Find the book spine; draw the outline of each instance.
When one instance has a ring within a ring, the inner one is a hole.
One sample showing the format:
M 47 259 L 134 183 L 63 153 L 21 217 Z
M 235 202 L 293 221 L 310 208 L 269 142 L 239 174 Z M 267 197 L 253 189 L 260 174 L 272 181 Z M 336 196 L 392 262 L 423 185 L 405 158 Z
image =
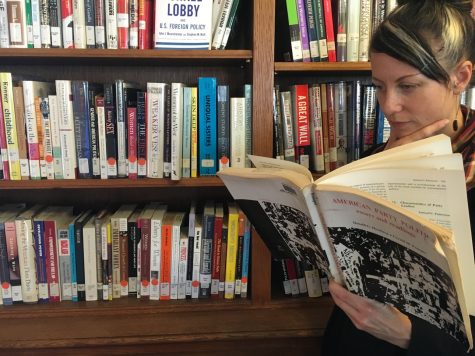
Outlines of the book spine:
M 39 302 L 48 302 L 49 296 L 47 276 L 46 265 L 45 245 L 44 234 L 44 225 L 43 221 L 34 221 L 34 236 L 36 256 L 36 268 L 38 288 L 38 294 Z
M 227 21 L 230 15 L 231 10 L 233 2 L 233 0 L 224 0 L 221 10 L 217 19 L 216 27 L 211 45 L 211 49 L 219 49 L 224 37 Z
M 234 292 L 235 296 L 240 296 L 241 290 L 242 266 L 243 244 L 244 234 L 245 218 L 244 213 L 240 212 L 238 220 L 238 236 L 236 256 L 236 262 L 235 281 Z
M 192 292 L 193 270 L 194 247 L 194 229 L 193 227 L 193 232 L 192 234 L 188 234 L 188 253 L 187 260 L 186 281 L 186 288 L 185 295 L 186 293 L 186 298 L 191 298 Z
M 140 179 L 147 176 L 147 137 L 146 120 L 147 116 L 146 111 L 146 92 L 140 91 L 137 94 L 136 124 L 137 138 L 137 175 Z
M 11 0 L 7 0 L 6 4 L 9 24 L 9 41 L 10 39 L 9 48 L 27 48 L 27 39 L 26 16 L 26 6 L 25 1 Z
M 311 151 L 310 132 L 308 101 L 308 84 L 299 84 L 294 86 L 292 91 L 293 97 L 292 103 L 293 103 L 294 132 L 295 138 L 295 150 L 296 162 L 310 169 L 310 155 Z
M 74 121 L 72 103 L 71 82 L 68 80 L 56 80 L 56 91 L 58 99 L 59 113 L 60 122 L 59 120 L 61 144 L 61 153 L 63 168 L 63 179 L 76 179 L 76 169 L 77 165 L 76 160 L 74 127 Z
M 230 111 L 229 107 L 230 103 L 229 92 L 229 85 L 218 85 L 217 90 L 217 155 L 219 164 L 218 169 L 221 170 L 230 166 Z
M 235 212 L 229 212 L 228 223 L 227 248 L 226 255 L 226 267 L 225 282 L 224 299 L 233 299 L 234 297 L 235 280 L 236 268 L 236 262 L 238 246 L 238 226 L 239 214 Z
M 106 42 L 105 23 L 106 19 L 105 10 L 105 0 L 95 0 L 94 3 L 94 25 L 95 47 L 102 49 L 106 48 Z
M 342 81 L 335 84 L 335 129 L 336 133 L 337 153 L 337 168 L 342 166 L 348 163 L 348 158 L 347 151 L 348 147 L 347 142 L 348 134 L 347 105 L 347 100 L 346 83 Z
M 224 297 L 225 285 L 226 269 L 227 247 L 228 225 L 228 217 L 224 215 L 222 224 L 221 245 L 221 255 L 219 263 L 220 265 L 219 269 L 220 269 L 219 279 L 218 292 L 218 297 L 220 298 Z
M 243 241 L 242 265 L 241 284 L 241 298 L 247 298 L 249 279 L 250 254 L 251 238 L 251 225 L 249 219 L 245 218 L 244 234 Z
M 19 263 L 21 278 L 21 292 L 24 303 L 35 303 L 38 301 L 37 282 L 34 241 L 32 223 L 30 219 L 15 220 L 15 227 L 17 243 Z
M 7 10 L 7 1 L 5 0 L 0 0 L 0 48 L 9 48 L 9 42 L 10 44 L 9 35 L 9 24 Z
M 126 144 L 127 138 L 127 126 L 126 120 L 127 116 L 126 97 L 125 89 L 124 85 L 124 81 L 119 79 L 115 81 L 115 98 L 116 118 L 117 126 L 116 124 L 117 140 L 117 176 L 122 178 L 127 176 L 127 148 Z
M 282 120 L 282 115 L 280 101 L 280 89 L 278 85 L 275 85 L 273 91 L 273 138 L 274 136 L 273 145 L 274 143 L 273 152 L 273 157 L 279 159 L 284 159 L 284 153 L 283 151 L 284 147 L 283 141 Z
M 22 294 L 19 252 L 17 245 L 17 240 L 15 222 L 13 221 L 9 221 L 4 224 L 6 240 L 8 260 L 10 280 L 12 291 L 12 299 L 13 303 L 21 303 L 23 300 Z
M 308 292 L 307 286 L 305 278 L 305 275 L 302 263 L 300 262 L 296 259 L 294 259 L 295 266 L 296 270 L 298 287 L 299 291 L 299 294 L 307 294 Z
M 61 284 L 61 300 L 72 300 L 72 294 L 71 271 L 71 248 L 68 233 L 68 229 L 58 229 L 57 240 L 58 250 L 59 273 Z
M 183 118 L 182 153 L 182 177 L 187 178 L 191 178 L 191 91 L 192 91 L 191 87 L 183 87 Z
M 153 10 L 154 2 L 151 0 L 139 0 L 138 11 L 138 24 L 139 28 L 138 33 L 138 41 L 139 49 L 151 49 L 153 46 L 152 34 L 153 24 L 153 16 L 154 12 Z
M 313 0 L 313 8 L 315 13 L 316 27 L 318 40 L 320 59 L 320 61 L 325 62 L 329 60 L 328 51 L 329 49 L 327 43 L 327 35 L 326 31 L 324 13 L 323 4 L 322 0 Z
M 5 181 L 10 179 L 9 166 L 9 161 L 7 145 L 6 130 L 4 118 L 3 104 L 1 99 L 0 102 L 0 151 L 1 167 L 0 172 L 2 172 L 2 177 Z
M 211 297 L 216 298 L 219 296 L 219 288 L 221 269 L 221 260 L 223 252 L 222 247 L 223 225 L 223 216 L 217 213 L 215 217 L 213 235 L 212 258 L 211 269 L 212 267 L 211 278 L 211 286 L 210 293 Z M 216 210 L 218 213 L 218 208 Z
M 1 221 L 0 224 L 0 280 L 2 300 L 4 305 L 9 305 L 13 304 L 12 295 L 12 290 L 10 282 L 9 268 L 8 263 L 8 256 L 6 239 L 5 228 L 3 221 Z
M 74 229 L 75 239 L 74 237 L 76 273 L 77 291 L 77 301 L 85 301 L 86 294 L 85 291 L 85 279 L 84 256 L 84 252 L 83 229 L 83 222 L 76 222 Z M 74 299 L 74 288 L 73 290 L 73 301 Z
M 324 15 L 326 32 L 327 43 L 328 55 L 328 59 L 331 63 L 336 61 L 336 51 L 334 31 L 333 22 L 333 18 L 332 5 L 331 0 L 323 0 Z
M 106 23 L 105 21 L 106 27 L 106 45 L 108 49 L 118 49 L 118 39 L 117 16 L 117 0 L 105 0 L 105 15 Z
M 223 38 L 220 45 L 219 49 L 225 49 L 227 44 L 234 25 L 236 22 L 238 6 L 240 1 L 238 0 L 233 0 L 230 10 L 230 12 L 227 20 L 226 25 L 224 32 Z
M 230 163 L 231 167 L 235 167 L 244 168 L 246 160 L 246 143 L 245 120 L 245 98 L 241 97 L 234 97 L 230 99 L 230 144 L 231 148 L 230 157 Z
M 108 247 L 108 240 L 110 235 L 109 232 L 110 222 L 109 218 L 108 221 L 104 221 L 101 225 L 100 229 L 101 239 L 101 253 L 102 275 L 102 300 L 107 301 L 109 300 L 109 275 L 110 277 L 108 262 L 109 258 Z
M 61 10 L 60 8 L 61 4 L 60 0 L 49 0 L 50 27 L 51 37 L 51 47 L 56 48 L 62 48 L 61 22 Z
M 21 170 L 19 154 L 19 150 L 16 121 L 15 117 L 14 104 L 12 79 L 10 73 L 0 73 L 0 80 L 1 88 L 3 113 L 5 132 L 7 147 L 9 168 L 10 180 L 21 180 Z
M 307 25 L 307 18 L 305 10 L 305 0 L 296 0 L 297 10 L 298 21 L 299 25 L 300 39 L 302 47 L 302 58 L 303 62 L 310 62 L 311 60 L 309 39 Z
M 347 48 L 347 21 L 348 17 L 347 6 L 347 0 L 338 0 L 337 21 L 336 47 L 337 61 L 341 62 L 346 61 L 347 57 L 346 58 L 347 51 L 346 46 Z
M 196 299 L 199 297 L 200 281 L 199 282 L 200 277 L 201 255 L 202 247 L 201 249 L 202 241 L 202 227 L 200 221 L 199 224 L 195 224 L 193 244 L 193 264 L 192 273 L 191 294 L 191 298 Z M 201 217 L 198 218 L 201 219 Z
M 303 61 L 303 52 L 301 39 L 300 34 L 300 29 L 299 25 L 297 7 L 296 0 L 286 0 L 286 5 L 290 37 L 292 56 L 293 61 Z
M 121 297 L 121 288 L 120 281 L 121 283 L 120 266 L 120 223 L 118 218 L 111 218 L 112 243 L 111 259 L 112 263 L 112 295 L 113 299 Z
M 102 259 L 102 225 L 104 221 L 107 210 L 103 210 L 98 213 L 94 219 L 94 232 L 95 236 L 94 243 L 95 247 L 96 279 L 96 288 L 97 300 L 103 300 L 103 285 L 104 281 L 103 277 L 104 275 Z
M 282 114 L 284 150 L 284 159 L 295 163 L 295 156 L 294 133 L 292 111 L 291 95 L 290 91 L 281 91 L 280 94 L 281 110 Z
M 360 15 L 360 8 L 361 0 L 347 0 L 347 12 L 352 16 L 348 16 L 347 27 L 347 61 L 352 62 L 358 61 L 359 57 L 359 37 Z
M 335 87 L 334 83 L 328 83 L 326 86 L 326 96 L 327 108 L 328 130 L 329 154 L 330 171 L 336 169 L 337 163 L 337 153 L 336 130 L 335 103 Z
M 296 270 L 295 263 L 294 259 L 290 258 L 286 258 L 285 260 L 285 264 L 286 264 L 288 278 L 290 283 L 291 293 L 292 296 L 297 296 L 299 293 L 298 283 Z
M 316 62 L 320 61 L 319 49 L 318 44 L 318 37 L 316 27 L 315 14 L 313 6 L 312 0 L 305 0 L 305 10 L 307 23 L 307 27 L 309 43 L 310 57 L 311 61 Z
M 128 258 L 129 252 L 128 247 L 129 241 L 128 232 L 128 223 L 127 218 L 120 218 L 119 223 L 119 256 L 120 260 L 119 263 L 120 277 L 119 281 L 120 287 L 120 297 L 129 296 L 129 289 Z
M 317 269 L 313 267 L 309 268 L 307 267 L 304 272 L 305 276 L 305 279 L 309 297 L 314 298 L 319 297 L 323 295 L 320 278 L 319 274 L 318 269 Z
M 278 261 L 281 273 L 283 287 L 284 295 L 289 296 L 291 295 L 291 290 L 290 283 L 288 275 L 287 267 L 285 261 L 285 259 L 282 259 Z
M 182 176 L 182 156 L 183 146 L 182 148 L 183 140 L 183 89 L 184 85 L 181 83 L 172 83 L 171 88 L 171 180 L 180 180 Z
M 312 151 L 311 157 L 312 161 L 312 167 L 314 171 L 319 172 L 324 172 L 323 140 L 322 114 L 321 109 L 320 87 L 317 83 L 317 85 L 312 85 L 309 89 L 309 97 L 310 119 L 310 132 Z
M 198 149 L 199 163 L 199 175 L 204 176 L 215 175 L 217 166 L 216 140 L 217 136 L 216 129 L 216 105 L 217 87 L 216 78 L 210 77 L 200 77 L 198 80 L 198 108 L 199 112 L 198 119 L 199 141 Z
M 328 112 L 327 101 L 327 84 L 322 83 L 320 86 L 321 109 L 322 115 L 322 131 L 323 145 L 324 167 L 324 172 L 326 173 L 330 172 L 330 161 L 329 128 Z
M 129 179 L 137 179 L 138 175 L 137 154 L 137 108 L 133 107 L 127 107 L 127 135 L 127 170 Z
M 214 214 L 209 214 L 205 213 L 203 216 L 203 223 L 201 245 L 200 273 L 199 298 L 209 298 L 211 289 L 212 263 L 212 253 L 214 230 L 214 221 L 215 219 Z
M 71 300 L 74 302 L 78 302 L 78 291 L 77 278 L 76 255 L 76 246 L 75 248 L 76 232 L 75 223 L 73 222 L 69 224 L 68 230 L 69 244 L 70 248 L 71 268 L 71 282 L 72 296 Z
M 85 12 L 85 0 L 72 0 L 73 22 L 73 28 L 74 48 L 78 48 L 82 49 L 86 48 L 86 35 Z
M 188 248 L 189 240 L 186 232 L 182 232 L 180 236 L 179 243 L 179 250 L 178 273 L 178 288 L 177 299 L 185 299 L 186 297 L 187 276 L 188 256 L 189 258 Z
M 107 225 L 107 257 L 108 255 L 107 264 L 107 272 L 108 270 L 107 278 L 108 282 L 107 287 L 107 292 L 108 300 L 111 301 L 113 300 L 113 254 L 112 249 L 113 251 L 112 245 L 113 247 L 112 240 L 113 236 L 112 229 L 112 224 L 110 221 Z
M 118 173 L 117 160 L 117 122 L 115 104 L 115 93 L 113 84 L 104 84 L 104 106 L 106 137 L 107 168 L 107 174 L 108 178 L 117 178 Z
M 178 299 L 179 276 L 180 260 L 180 241 L 181 237 L 180 226 L 176 224 L 176 220 L 179 216 L 178 213 L 175 217 L 175 220 L 172 227 L 172 237 L 171 260 L 171 267 L 170 290 L 170 299 L 174 300 Z
M 129 0 L 117 0 L 117 24 L 118 46 L 119 49 L 129 49 Z
M 104 101 L 104 97 L 100 96 L 96 96 L 95 101 L 96 112 L 97 116 L 98 138 L 99 149 L 100 165 L 100 175 L 101 179 L 107 179 L 108 177 L 107 147 L 106 136 L 105 114 Z
M 85 6 L 85 39 L 87 48 L 96 48 L 95 29 L 95 0 L 84 0 Z
M 146 157 L 147 169 L 147 177 L 152 178 L 163 178 L 163 158 L 164 136 L 164 107 L 165 97 L 165 84 L 161 83 L 149 83 L 147 85 L 146 116 L 146 123 L 147 133 L 146 137 L 147 143 L 146 145 L 147 149 Z
M 369 61 L 369 46 L 371 35 L 372 4 L 374 2 L 370 0 L 360 0 L 360 17 L 359 30 L 358 61 Z
M 138 36 L 139 28 L 138 14 L 139 8 L 139 1 L 137 0 L 129 0 L 129 48 L 132 49 L 137 49 L 138 47 L 138 42 L 139 34 Z
M 363 107 L 361 115 L 362 115 L 363 139 L 363 143 L 362 147 L 364 152 L 374 145 L 375 135 L 376 108 L 376 94 L 375 87 L 369 85 L 365 85 L 363 89 L 363 100 L 362 105 Z
M 98 300 L 97 285 L 97 276 L 96 253 L 96 241 L 95 243 L 96 235 L 95 228 L 94 224 L 88 223 L 83 229 L 83 237 L 84 259 L 84 267 L 85 299 L 87 301 L 94 301 Z
M 35 112 L 36 124 L 38 135 L 39 158 L 40 170 L 40 178 L 46 178 L 46 164 L 44 154 L 44 130 L 42 114 L 41 107 L 41 97 L 36 95 L 34 99 L 35 105 Z
M 30 179 L 28 156 L 28 151 L 26 133 L 25 127 L 26 127 L 24 111 L 23 91 L 21 86 L 14 85 L 13 89 L 13 93 L 14 105 L 16 128 L 18 144 L 18 148 L 20 164 L 20 172 L 22 180 L 26 180 Z
M 159 277 L 160 285 L 160 300 L 167 300 L 171 299 L 170 289 L 171 279 L 171 271 L 172 249 L 172 226 L 169 224 L 163 224 L 161 227 L 161 240 L 160 263 L 160 273 Z
M 62 163 L 61 152 L 61 143 L 60 136 L 59 119 L 57 99 L 57 95 L 49 95 L 48 98 L 51 129 L 52 150 L 53 154 L 53 163 L 54 179 L 63 179 Z M 31 176 L 31 169 L 30 174 Z
M 49 98 L 47 97 L 40 97 L 40 107 L 43 125 L 43 143 L 45 167 L 46 179 L 55 179 L 54 168 L 53 149 L 52 136 L 51 119 L 50 115 Z
M 252 108 L 253 104 L 252 93 L 252 84 L 244 84 L 244 114 L 245 118 L 244 122 L 245 130 L 245 167 L 251 168 L 251 162 L 248 155 L 252 154 L 252 135 L 253 131 L 252 126 L 253 125 L 252 114 L 253 109 Z
M 76 148 L 76 154 L 78 165 L 78 174 L 79 178 L 92 178 L 92 159 L 90 141 L 90 124 L 88 92 L 88 81 L 71 81 L 71 90 L 73 98 L 73 111 L 74 129 Z
M 140 241 L 141 245 L 141 285 L 140 292 L 141 296 L 150 296 L 150 266 L 151 246 L 151 223 L 150 219 L 140 219 L 140 227 L 141 237 Z
M 385 13 L 386 4 L 386 0 L 375 0 L 373 5 L 372 14 L 371 33 L 373 34 L 374 32 L 383 20 L 384 20 L 386 12 Z
M 191 154 L 190 152 L 191 160 L 191 177 L 194 178 L 198 176 L 198 99 L 197 88 L 193 86 L 191 96 Z
M 46 255 L 47 271 L 47 275 L 49 290 L 49 302 L 59 302 L 61 299 L 60 290 L 59 265 L 58 261 L 57 246 L 56 242 L 57 240 L 56 222 L 53 220 L 44 221 L 44 229 L 45 245 Z
M 33 25 L 32 21 L 31 4 L 31 0 L 25 0 L 25 6 L 26 26 L 27 46 L 29 48 L 34 48 L 33 39 Z
M 73 7 L 72 0 L 61 0 L 61 12 L 62 24 L 63 48 L 74 48 L 73 21 Z
M 49 4 L 49 0 L 40 0 L 40 18 L 41 48 L 51 48 L 51 32 L 50 21 Z
M 163 135 L 164 139 L 163 144 L 163 177 L 167 178 L 171 178 L 171 143 L 172 129 L 171 106 L 171 90 L 170 85 L 166 84 L 164 92 L 165 94 L 164 98 L 163 113 L 163 123 L 164 121 L 163 130 L 164 134 Z
M 87 95 L 88 105 L 88 116 L 90 140 L 91 160 L 91 173 L 93 178 L 99 178 L 101 173 L 100 163 L 99 142 L 98 121 L 95 102 L 97 94 L 97 90 L 89 86 Z
M 137 293 L 137 270 L 138 260 L 137 256 L 138 252 L 138 245 L 140 238 L 140 230 L 137 225 L 137 221 L 130 221 L 127 223 L 128 229 L 128 279 L 129 295 L 133 295 Z

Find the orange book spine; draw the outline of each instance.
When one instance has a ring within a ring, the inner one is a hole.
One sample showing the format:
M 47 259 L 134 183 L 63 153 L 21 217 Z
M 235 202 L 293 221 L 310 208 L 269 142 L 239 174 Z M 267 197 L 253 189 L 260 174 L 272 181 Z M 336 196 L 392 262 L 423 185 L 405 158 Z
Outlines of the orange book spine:
M 172 229 L 172 225 L 165 224 L 162 225 L 161 256 L 160 296 L 160 300 L 169 300 L 170 298 L 171 269 Z

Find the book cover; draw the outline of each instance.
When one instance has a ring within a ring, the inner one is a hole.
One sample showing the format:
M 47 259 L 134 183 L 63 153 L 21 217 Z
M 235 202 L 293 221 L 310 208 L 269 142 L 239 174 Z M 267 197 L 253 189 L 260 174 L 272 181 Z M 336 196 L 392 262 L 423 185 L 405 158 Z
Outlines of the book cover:
M 310 172 L 299 165 L 293 165 L 288 162 L 260 157 L 253 159 L 255 169 L 228 169 L 218 174 L 253 223 L 259 234 L 273 251 L 323 269 L 352 292 L 384 303 L 388 303 L 407 313 L 416 315 L 451 335 L 465 345 L 472 339 L 468 315 L 474 311 L 474 285 L 469 282 L 474 269 L 471 245 L 468 209 L 464 182 L 465 178 L 461 154 L 452 154 L 450 138 L 443 134 L 375 154 L 340 168 L 314 182 Z M 432 180 L 430 185 L 412 184 L 428 177 Z M 427 291 L 427 298 L 415 298 L 422 290 Z M 436 188 L 442 179 L 445 183 L 445 190 Z M 371 257 L 376 254 L 381 257 L 376 260 Z M 397 285 L 398 287 L 388 289 L 388 285 Z M 439 214 L 445 214 L 442 222 Z M 434 300 L 445 300 L 435 304 Z
M 204 0 L 197 3 L 178 3 L 172 0 L 165 0 L 155 3 L 154 49 L 209 49 L 211 40 L 212 10 L 212 0 Z

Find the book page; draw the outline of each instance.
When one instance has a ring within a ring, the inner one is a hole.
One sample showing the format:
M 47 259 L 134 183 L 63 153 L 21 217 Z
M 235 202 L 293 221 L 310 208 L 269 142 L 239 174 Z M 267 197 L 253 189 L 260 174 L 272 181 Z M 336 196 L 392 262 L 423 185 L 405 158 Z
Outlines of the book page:
M 304 187 L 296 184 L 284 177 L 280 177 L 277 173 L 261 172 L 255 169 L 239 169 L 240 174 L 233 174 L 237 171 L 229 168 L 218 173 L 232 195 L 272 252 L 275 257 L 281 256 L 294 257 L 310 266 L 316 266 L 329 273 L 327 255 L 323 252 L 313 225 L 303 192 Z M 307 191 L 311 186 L 307 184 Z
M 394 306 L 400 310 L 423 319 L 443 330 L 468 346 L 467 329 L 470 334 L 468 319 L 459 296 L 464 296 L 459 284 L 453 282 L 459 280 L 459 276 L 452 276 L 453 269 L 449 267 L 449 262 L 457 265 L 457 261 L 448 261 L 444 253 L 444 249 L 450 249 L 450 231 L 441 228 L 410 213 L 405 214 L 403 210 L 392 204 L 353 189 L 324 185 L 317 188 L 316 194 L 326 226 L 329 232 L 347 288 L 354 293 Z M 440 244 L 445 242 L 449 242 L 444 248 Z
M 375 169 L 366 168 L 361 170 L 349 171 L 320 182 L 319 185 L 334 184 L 353 187 L 375 195 L 392 202 L 454 232 L 455 243 L 466 301 L 468 310 L 471 315 L 475 315 L 475 284 L 472 279 L 475 274 L 475 268 L 467 200 L 462 159 L 458 153 L 453 155 L 435 156 L 405 161 L 385 162 L 376 165 Z
M 269 168 L 283 170 L 287 170 L 302 174 L 308 178 L 309 182 L 313 182 L 313 177 L 311 172 L 303 165 L 288 161 L 284 160 L 277 159 L 259 156 L 251 155 L 247 155 L 256 168 L 261 169 L 265 168 Z

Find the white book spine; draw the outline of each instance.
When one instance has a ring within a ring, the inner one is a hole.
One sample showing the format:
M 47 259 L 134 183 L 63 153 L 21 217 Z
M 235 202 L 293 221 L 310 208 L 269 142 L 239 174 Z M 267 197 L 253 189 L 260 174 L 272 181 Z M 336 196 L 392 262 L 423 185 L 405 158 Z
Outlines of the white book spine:
M 106 23 L 106 44 L 108 49 L 118 49 L 118 40 L 117 17 L 117 2 L 114 0 L 105 0 L 105 5 L 106 9 L 105 13 Z
M 226 27 L 227 21 L 229 17 L 230 11 L 233 1 L 234 0 L 224 0 L 224 4 L 222 5 L 222 9 L 219 16 L 217 20 L 215 34 L 214 32 L 211 48 L 214 49 L 219 49 L 220 46 L 223 39 Z
M 139 241 L 137 245 L 137 273 L 136 286 L 136 290 L 137 294 L 136 295 L 138 299 L 141 298 L 141 276 L 142 278 L 141 265 L 142 254 L 141 249 L 141 242 Z
M 26 6 L 25 1 L 7 0 L 6 2 L 7 8 L 7 12 L 9 20 L 9 48 L 27 48 L 27 41 L 26 10 Z
M 9 26 L 8 22 L 7 9 L 6 0 L 0 0 L 0 48 L 9 48 Z
M 42 106 L 44 105 L 47 112 L 46 114 L 43 114 L 43 133 L 44 137 L 43 140 L 45 163 L 45 170 L 47 179 L 55 179 L 54 170 L 53 152 L 52 135 L 51 122 L 49 104 L 49 98 L 42 98 Z
M 41 48 L 51 48 L 51 31 L 50 22 L 49 1 L 47 0 L 39 0 L 40 10 L 40 32 Z
M 295 161 L 295 149 L 294 142 L 293 125 L 292 114 L 291 95 L 289 91 L 279 93 L 281 94 L 282 125 L 283 126 L 284 150 L 284 157 L 286 160 Z
M 369 61 L 369 44 L 372 31 L 371 29 L 372 13 L 372 0 L 360 0 L 360 13 L 359 36 L 359 48 L 358 61 Z
M 171 180 L 180 180 L 182 176 L 182 154 L 183 132 L 183 90 L 184 84 L 180 83 L 172 83 L 171 88 Z
M 322 296 L 322 288 L 319 273 L 317 269 L 314 269 L 310 270 L 305 270 L 305 277 L 308 294 L 309 297 L 318 297 Z
M 195 225 L 194 248 L 193 258 L 192 279 L 192 288 L 191 295 L 192 299 L 198 298 L 199 294 L 199 286 L 201 258 L 201 248 L 202 240 L 201 242 L 202 226 Z
M 56 91 L 58 100 L 59 114 L 60 121 L 59 121 L 61 145 L 61 151 L 63 170 L 63 175 L 64 179 L 75 179 L 76 177 L 75 171 L 77 166 L 76 161 L 76 149 L 74 131 L 73 113 L 71 97 L 72 97 L 71 90 L 71 82 L 68 80 L 56 80 Z
M 83 241 L 84 263 L 85 288 L 86 296 L 86 301 L 94 301 L 98 299 L 97 288 L 97 274 L 96 253 L 95 232 L 95 228 L 94 224 L 89 222 L 83 229 Z M 92 220 L 95 218 L 93 216 Z
M 98 123 L 98 139 L 99 145 L 100 167 L 100 173 L 101 179 L 108 179 L 107 168 L 107 163 L 106 140 L 105 117 L 105 111 L 104 106 L 96 106 L 96 111 Z
M 348 15 L 347 24 L 347 62 L 354 62 L 358 61 L 359 57 L 359 42 L 360 20 L 360 6 L 361 0 L 347 0 L 348 8 L 347 13 L 352 15 Z
M 323 138 L 322 115 L 321 110 L 320 89 L 319 85 L 309 87 L 310 114 L 311 134 L 312 155 L 313 161 L 313 165 L 314 169 L 318 172 L 324 172 Z
M 58 229 L 57 240 L 58 255 L 59 269 L 61 284 L 61 300 L 72 300 L 72 294 L 71 271 L 71 255 L 70 242 L 67 229 Z M 45 298 L 40 295 L 39 298 Z M 46 298 L 48 297 L 46 294 Z
M 57 95 L 49 95 L 48 98 L 49 102 L 50 116 L 51 131 L 52 143 L 53 159 L 54 179 L 63 179 L 62 163 L 61 156 L 61 142 L 60 137 L 59 118 L 57 100 Z
M 230 132 L 231 140 L 231 153 L 230 155 L 231 167 L 244 168 L 246 159 L 245 130 L 245 98 L 238 98 L 230 98 L 230 120 L 231 128 Z
M 212 16 L 212 33 L 213 37 L 216 30 L 218 18 L 220 16 L 225 0 L 215 0 L 213 1 Z
M 149 294 L 150 300 L 159 300 L 160 298 L 161 267 L 161 238 L 162 220 L 163 216 L 161 212 L 159 215 L 152 217 L 151 222 L 150 250 L 150 290 Z
M 186 281 L 187 274 L 188 252 L 188 237 L 186 233 L 180 236 L 179 247 L 179 251 L 178 274 L 178 299 L 186 299 L 186 291 L 187 279 Z
M 171 265 L 171 272 L 170 299 L 178 299 L 179 270 L 180 254 L 180 226 L 174 225 L 172 229 L 172 242 Z
M 31 0 L 31 9 L 32 15 L 31 13 L 32 21 L 32 26 L 33 44 L 34 48 L 41 48 L 41 36 L 40 15 L 40 4 L 39 0 Z
M 17 242 L 21 279 L 21 291 L 24 302 L 33 303 L 38 301 L 38 289 L 36 271 L 36 265 L 35 260 L 36 260 L 33 234 L 32 221 L 28 219 L 16 220 L 15 223 Z
M 147 132 L 147 177 L 154 178 L 163 178 L 163 158 L 164 136 L 165 99 L 166 95 L 165 90 L 165 84 L 161 83 L 147 83 Z
M 86 36 L 85 13 L 85 4 L 83 0 L 72 0 L 73 10 L 73 25 L 74 43 L 74 47 L 82 49 L 86 48 Z

